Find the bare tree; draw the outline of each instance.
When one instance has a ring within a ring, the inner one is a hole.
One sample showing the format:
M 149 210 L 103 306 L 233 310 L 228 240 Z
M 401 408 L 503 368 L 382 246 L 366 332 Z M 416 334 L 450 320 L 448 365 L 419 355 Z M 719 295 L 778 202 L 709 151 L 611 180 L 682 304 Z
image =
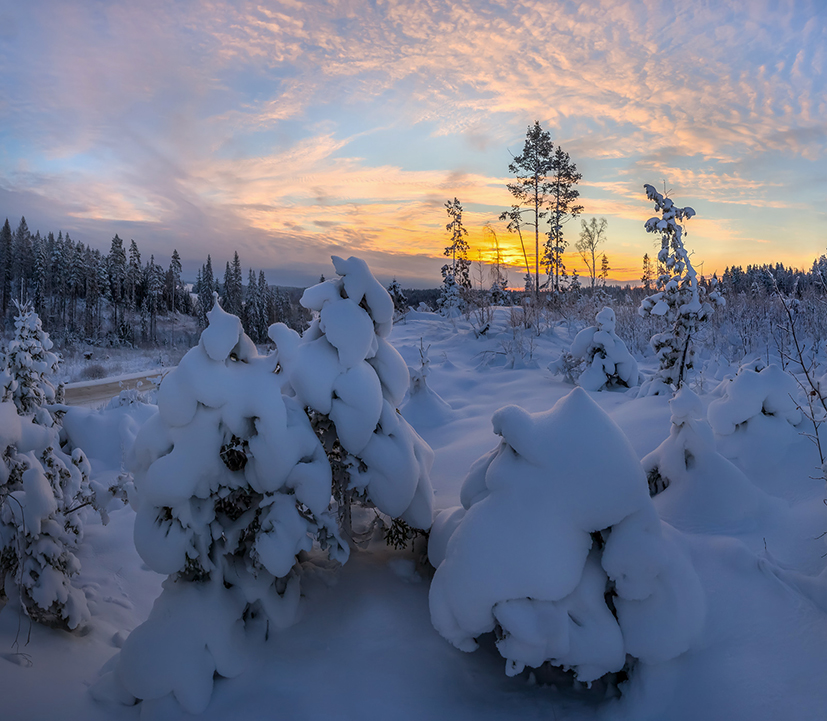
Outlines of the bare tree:
M 597 250 L 600 244 L 606 241 L 606 234 L 607 222 L 605 218 L 598 219 L 593 217 L 588 221 L 582 220 L 580 238 L 576 244 L 576 248 L 587 267 L 589 271 L 591 283 L 590 287 L 593 291 L 598 275 L 598 257 Z

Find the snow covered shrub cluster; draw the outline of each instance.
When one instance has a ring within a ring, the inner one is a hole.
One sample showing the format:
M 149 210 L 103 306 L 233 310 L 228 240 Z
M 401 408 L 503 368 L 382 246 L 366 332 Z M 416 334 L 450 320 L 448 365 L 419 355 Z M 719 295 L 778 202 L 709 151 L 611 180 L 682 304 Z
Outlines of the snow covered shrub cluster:
M 333 256 L 333 264 L 339 277 L 306 289 L 300 304 L 318 314 L 301 337 L 283 324 L 274 324 L 269 335 L 276 344 L 280 366 L 288 381 L 285 390 L 303 408 L 307 409 L 333 466 L 334 493 L 345 533 L 353 538 L 349 517 L 351 503 L 358 500 L 414 528 L 429 529 L 433 511 L 433 493 L 429 475 L 434 453 L 397 411 L 409 386 L 408 366 L 386 339 L 392 327 L 393 304 L 387 292 L 373 276 L 364 261 L 352 257 L 346 260 Z
M 0 593 L 19 602 L 22 612 L 36 622 L 65 629 L 75 629 L 90 618 L 84 593 L 72 585 L 71 578 L 79 572 L 80 564 L 75 554 L 82 536 L 80 509 L 93 503 L 95 496 L 89 482 L 90 466 L 82 450 L 75 448 L 70 455 L 61 450 L 58 426 L 42 403 L 58 398 L 50 376 L 57 371 L 58 357 L 48 351 L 53 345 L 30 306 L 18 305 L 14 337 L 3 356 L 2 395 L 0 402 L 0 554 Z
M 546 663 L 573 670 L 578 680 L 588 683 L 625 667 L 630 656 L 651 664 L 674 658 L 689 648 L 703 623 L 705 603 L 700 583 L 678 533 L 660 521 L 650 498 L 643 469 L 623 433 L 582 389 L 575 389 L 547 412 L 533 415 L 514 405 L 498 410 L 491 419 L 501 444 L 473 465 L 461 489 L 462 507 L 443 511 L 437 518 L 430 536 L 429 555 L 437 569 L 430 591 L 431 619 L 437 631 L 462 651 L 475 651 L 478 636 L 493 630 L 509 676 Z
M 659 368 L 655 375 L 644 383 L 641 391 L 643 395 L 669 394 L 682 385 L 687 370 L 693 368 L 693 355 L 692 340 L 704 322 L 709 319 L 716 308 L 725 304 L 725 300 L 714 287 L 708 294 L 701 284 L 683 243 L 683 228 L 680 222 L 690 220 L 696 213 L 691 207 L 680 208 L 649 184 L 644 186 L 648 199 L 654 202 L 654 209 L 661 212 L 661 217 L 654 216 L 645 222 L 646 232 L 661 234 L 661 246 L 657 259 L 663 270 L 657 281 L 658 292 L 643 299 L 639 311 L 642 316 L 650 315 L 663 317 L 670 326 L 666 331 L 654 335 L 649 341 L 659 360 Z
M 547 366 L 551 371 L 558 374 L 565 374 L 568 378 L 587 390 L 594 391 L 620 387 L 632 387 L 637 385 L 639 381 L 638 365 L 615 330 L 616 324 L 615 313 L 610 307 L 604 307 L 596 316 L 596 325 L 581 330 L 575 338 L 569 350 Z
M 760 359 L 742 365 L 735 376 L 726 378 L 713 393 L 720 396 L 709 404 L 707 415 L 709 423 L 715 433 L 718 448 L 723 455 L 738 462 L 741 467 L 757 462 L 762 458 L 768 460 L 781 457 L 786 449 L 798 440 L 799 432 L 797 428 L 803 420 L 803 415 L 796 402 L 799 391 L 798 385 L 793 377 L 774 364 L 766 365 Z
M 148 567 L 169 577 L 148 619 L 127 638 L 112 676 L 106 682 L 120 700 L 144 699 L 150 706 L 171 694 L 191 714 L 205 710 L 211 696 L 214 675 L 233 676 L 244 670 L 244 635 L 255 619 L 265 619 L 277 629 L 295 621 L 299 599 L 298 554 L 318 543 L 335 559 L 343 562 L 349 554 L 329 507 L 331 495 L 330 466 L 301 406 L 282 395 L 277 355 L 260 356 L 236 317 L 225 313 L 216 302 L 199 342 L 165 378 L 158 392 L 158 412 L 142 426 L 134 445 L 135 545 Z

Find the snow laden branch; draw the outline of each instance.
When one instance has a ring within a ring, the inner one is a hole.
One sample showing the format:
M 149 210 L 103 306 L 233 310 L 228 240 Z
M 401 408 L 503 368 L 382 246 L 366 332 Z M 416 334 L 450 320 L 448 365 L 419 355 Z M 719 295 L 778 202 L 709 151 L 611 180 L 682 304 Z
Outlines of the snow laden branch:
M 659 368 L 655 375 L 643 384 L 641 395 L 670 394 L 684 383 L 687 371 L 694 367 L 692 341 L 702 324 L 709 319 L 716 308 L 724 305 L 725 301 L 712 282 L 709 294 L 700 280 L 683 243 L 684 228 L 681 224 L 696 215 L 694 209 L 677 207 L 671 199 L 660 193 L 648 183 L 644 187 L 648 199 L 654 202 L 654 209 L 662 214 L 645 221 L 645 231 L 661 235 L 661 248 L 658 254 L 658 260 L 661 271 L 656 284 L 659 292 L 644 298 L 639 309 L 639 314 L 663 317 L 672 327 L 651 337 L 650 344 L 659 359 Z

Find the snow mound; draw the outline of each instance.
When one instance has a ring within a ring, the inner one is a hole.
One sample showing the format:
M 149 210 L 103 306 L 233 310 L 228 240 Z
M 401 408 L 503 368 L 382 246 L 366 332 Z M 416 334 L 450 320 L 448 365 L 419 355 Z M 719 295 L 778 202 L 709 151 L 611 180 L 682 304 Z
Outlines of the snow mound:
M 507 661 L 506 672 L 512 674 L 545 661 L 574 669 L 578 679 L 587 683 L 624 667 L 627 653 L 654 663 L 686 652 L 703 621 L 704 597 L 679 534 L 661 523 L 651 502 L 640 463 L 622 432 L 582 389 L 575 389 L 545 413 L 531 414 L 513 405 L 495 412 L 492 422 L 501 444 L 472 465 L 461 491 L 463 510 L 450 509 L 437 516 L 428 546 L 434 564 L 439 564 L 430 591 L 431 620 L 438 632 L 461 650 L 475 651 L 477 636 L 497 629 L 497 646 Z M 611 596 L 615 612 L 605 601 Z

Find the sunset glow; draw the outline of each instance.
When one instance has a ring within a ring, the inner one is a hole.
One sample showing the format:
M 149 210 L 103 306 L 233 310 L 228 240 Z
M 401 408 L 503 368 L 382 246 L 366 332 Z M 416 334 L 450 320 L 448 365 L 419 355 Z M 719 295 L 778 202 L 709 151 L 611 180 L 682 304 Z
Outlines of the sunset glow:
M 823 2 L 648 3 L 594 0 L 579 3 L 538 1 L 316 2 L 67 2 L 33 0 L 0 10 L 0 221 L 25 215 L 32 231 L 69 231 L 74 239 L 105 249 L 114 233 L 137 240 L 146 254 L 165 259 L 177 247 L 191 276 L 210 252 L 219 268 L 237 249 L 245 267 L 265 268 L 271 282 L 303 285 L 330 271 L 329 254 L 362 255 L 383 281 L 395 275 L 405 286 L 437 286 L 446 240 L 444 201 L 457 197 L 464 205 L 473 261 L 494 259 L 490 227 L 495 232 L 514 287 L 521 287 L 525 263 L 518 239 L 496 218 L 511 202 L 506 186 L 511 155 L 520 152 L 527 125 L 538 119 L 579 167 L 584 217 L 606 217 L 611 279 L 637 281 L 643 255 L 654 248 L 642 225 L 652 213 L 641 186 L 664 183 L 678 203 L 696 208 L 686 241 L 706 274 L 730 265 L 775 262 L 806 268 L 826 249 L 825 215 L 827 111 L 824 76 L 827 9 Z M 581 225 L 575 219 L 566 226 L 568 268 L 586 272 L 573 248 Z

